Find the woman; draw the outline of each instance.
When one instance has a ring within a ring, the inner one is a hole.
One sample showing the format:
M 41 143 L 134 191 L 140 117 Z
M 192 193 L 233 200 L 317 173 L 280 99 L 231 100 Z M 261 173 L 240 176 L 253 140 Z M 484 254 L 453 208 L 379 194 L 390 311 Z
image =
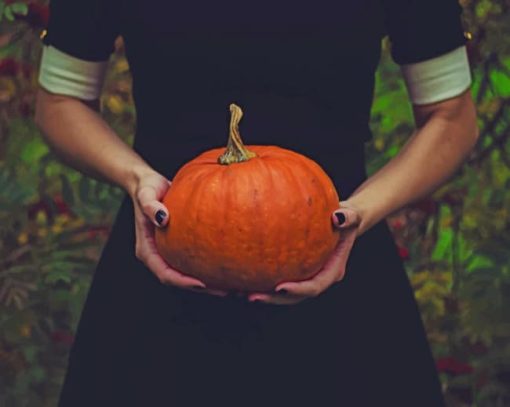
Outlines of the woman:
M 338 1 L 324 0 L 308 4 L 283 0 L 239 4 L 230 0 L 181 2 L 121 0 L 51 0 L 51 18 L 44 43 L 36 119 L 49 144 L 75 169 L 121 186 L 126 192 L 110 237 L 100 259 L 80 321 L 60 399 L 61 406 L 246 406 L 250 405 L 279 406 L 443 406 L 440 386 L 417 306 L 385 219 L 388 214 L 434 191 L 449 178 L 470 152 L 478 137 L 475 111 L 469 90 L 471 79 L 460 16 L 462 10 L 456 0 L 415 1 L 395 0 Z M 273 293 L 251 293 L 245 298 L 214 290 L 166 265 L 154 247 L 154 227 L 166 226 L 171 215 L 160 201 L 178 168 L 204 150 L 225 145 L 229 119 L 228 105 L 234 101 L 246 112 L 240 126 L 246 144 L 274 144 L 297 151 L 317 161 L 329 173 L 342 199 L 331 221 L 343 230 L 341 243 L 321 271 L 311 281 L 281 283 Z M 382 38 L 388 34 L 392 44 L 392 58 L 402 67 L 417 127 L 398 156 L 367 180 L 363 145 L 371 139 L 369 123 L 375 73 L 379 61 Z M 123 143 L 96 112 L 107 61 L 117 35 L 123 36 L 132 77 L 137 116 L 136 138 L 133 149 Z

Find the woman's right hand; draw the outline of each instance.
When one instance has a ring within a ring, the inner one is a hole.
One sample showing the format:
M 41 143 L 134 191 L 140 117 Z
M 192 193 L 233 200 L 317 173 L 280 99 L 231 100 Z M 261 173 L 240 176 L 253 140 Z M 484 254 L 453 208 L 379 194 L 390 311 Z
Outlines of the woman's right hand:
M 136 241 L 135 251 L 136 257 L 146 265 L 156 276 L 162 284 L 172 285 L 184 289 L 221 296 L 226 296 L 228 292 L 207 288 L 204 283 L 197 279 L 186 275 L 169 266 L 157 251 L 154 232 L 156 227 L 163 227 L 168 224 L 169 214 L 168 210 L 161 201 L 166 192 L 171 185 L 171 181 L 155 171 L 149 171 L 138 179 L 137 184 L 130 194 L 134 206 Z

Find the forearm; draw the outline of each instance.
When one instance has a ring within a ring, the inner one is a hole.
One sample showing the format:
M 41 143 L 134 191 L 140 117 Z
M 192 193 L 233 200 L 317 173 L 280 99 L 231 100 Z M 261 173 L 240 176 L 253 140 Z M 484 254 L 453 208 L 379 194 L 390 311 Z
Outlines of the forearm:
M 152 171 L 148 164 L 129 146 L 121 140 L 102 118 L 100 114 L 93 109 L 92 105 L 70 97 L 54 95 L 40 88 L 37 98 L 35 120 L 48 144 L 66 164 L 88 175 L 117 185 L 132 194 L 139 178 Z
M 418 114 L 415 110 L 415 117 L 418 127 L 398 155 L 356 189 L 350 197 L 345 201 L 345 205 L 357 208 L 361 214 L 362 221 L 358 232 L 359 236 L 375 224 L 397 210 L 415 201 L 428 195 L 448 180 L 465 160 L 476 143 L 478 136 L 474 107 L 471 102 L 463 102 L 459 99 L 445 103 L 443 108 L 422 109 Z M 461 98 L 470 98 L 469 92 Z

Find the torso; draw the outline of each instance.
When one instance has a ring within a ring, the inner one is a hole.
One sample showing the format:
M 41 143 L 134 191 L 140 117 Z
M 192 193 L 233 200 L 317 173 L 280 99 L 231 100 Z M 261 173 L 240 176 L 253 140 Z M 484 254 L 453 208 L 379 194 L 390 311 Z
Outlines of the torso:
M 190 156 L 212 147 L 224 145 L 227 137 L 229 104 L 235 102 L 243 108 L 244 115 L 240 125 L 241 133 L 247 144 L 274 144 L 304 152 L 316 147 L 329 149 L 367 140 L 372 136 L 368 125 L 373 94 L 374 76 L 379 61 L 383 22 L 378 0 L 347 1 L 343 0 L 322 0 L 306 3 L 287 0 L 263 0 L 246 4 L 231 0 L 171 2 L 163 0 L 128 0 L 124 2 L 122 29 L 132 75 L 138 125 L 135 146 L 143 155 L 155 158 L 161 152 L 162 134 L 166 151 L 191 145 Z

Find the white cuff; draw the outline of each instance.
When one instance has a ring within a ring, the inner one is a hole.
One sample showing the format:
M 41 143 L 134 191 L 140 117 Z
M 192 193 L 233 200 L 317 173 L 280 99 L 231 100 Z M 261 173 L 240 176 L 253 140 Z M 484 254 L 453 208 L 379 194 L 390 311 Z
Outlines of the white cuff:
M 42 87 L 53 93 L 72 96 L 85 100 L 93 100 L 99 98 L 102 88 L 107 69 L 108 61 L 93 62 L 77 58 L 68 54 L 63 52 L 51 45 L 45 45 L 43 49 L 38 80 Z
M 407 88 L 409 96 L 413 104 L 418 105 L 439 102 L 459 95 L 467 89 L 471 84 L 472 80 L 469 62 L 468 60 L 466 46 L 464 45 L 443 55 L 420 62 L 409 64 L 404 64 L 400 66 Z

